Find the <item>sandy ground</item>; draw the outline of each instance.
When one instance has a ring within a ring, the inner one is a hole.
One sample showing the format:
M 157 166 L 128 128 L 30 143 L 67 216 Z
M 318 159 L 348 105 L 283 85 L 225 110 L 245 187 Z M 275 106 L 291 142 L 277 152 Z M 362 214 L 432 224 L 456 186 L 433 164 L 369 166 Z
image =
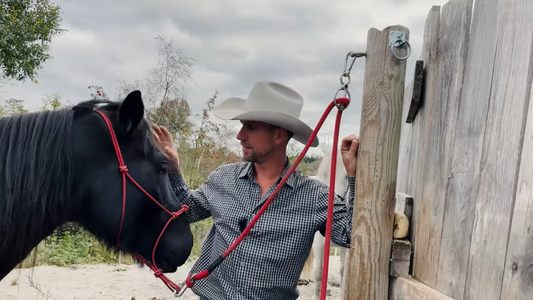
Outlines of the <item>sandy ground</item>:
M 136 299 L 134 300 L 199 299 L 188 289 L 182 297 L 176 298 L 159 279 L 155 278 L 148 268 L 141 268 L 135 265 L 102 265 L 77 265 L 66 268 L 51 266 L 44 266 L 26 269 L 15 269 L 0 282 L 0 299 L 5 300 L 15 299 L 26 300 L 38 300 L 42 299 L 69 300 L 91 299 L 114 300 L 120 299 L 127 300 Z M 329 279 L 330 283 L 340 283 L 339 271 L 340 260 L 337 256 L 330 258 Z M 298 286 L 300 293 L 299 299 L 306 299 L 313 300 L 315 282 Z M 179 284 L 184 280 L 191 265 L 185 265 L 176 272 L 166 276 Z M 341 299 L 340 287 L 331 286 L 331 296 L 326 297 L 329 300 Z

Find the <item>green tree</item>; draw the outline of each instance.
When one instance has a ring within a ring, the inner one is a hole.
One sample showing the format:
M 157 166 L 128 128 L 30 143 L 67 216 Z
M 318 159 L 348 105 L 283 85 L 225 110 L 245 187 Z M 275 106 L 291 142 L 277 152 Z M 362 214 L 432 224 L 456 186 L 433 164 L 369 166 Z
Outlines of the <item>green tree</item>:
M 53 93 L 49 94 L 45 94 L 43 98 L 43 104 L 40 108 L 41 111 L 48 110 L 58 110 L 72 105 L 72 103 L 68 102 L 70 101 L 62 100 L 61 96 L 57 93 Z
M 12 116 L 20 114 L 27 113 L 28 111 L 24 106 L 23 102 L 25 102 L 23 100 L 15 99 L 9 99 L 0 104 L 0 117 L 8 116 Z
M 183 55 L 182 51 L 174 46 L 172 40 L 168 41 L 162 36 L 156 38 L 160 46 L 159 55 L 159 59 L 156 66 L 150 69 L 146 77 L 133 83 L 120 82 L 118 99 L 122 99 L 131 91 L 137 89 L 142 90 L 143 96 L 147 110 L 147 116 L 150 121 L 159 125 L 166 127 L 176 140 L 180 139 L 183 132 L 192 128 L 193 124 L 190 119 L 191 113 L 190 107 L 185 95 L 189 87 L 193 82 L 192 77 L 192 70 L 196 61 L 194 58 Z
M 30 79 L 35 82 L 38 75 L 37 70 L 42 68 L 44 64 L 51 56 L 48 52 L 52 38 L 61 34 L 65 30 L 60 27 L 61 18 L 60 16 L 61 10 L 60 6 L 53 4 L 47 0 L 0 0 L 0 70 L 4 79 L 15 79 L 19 81 L 24 81 Z

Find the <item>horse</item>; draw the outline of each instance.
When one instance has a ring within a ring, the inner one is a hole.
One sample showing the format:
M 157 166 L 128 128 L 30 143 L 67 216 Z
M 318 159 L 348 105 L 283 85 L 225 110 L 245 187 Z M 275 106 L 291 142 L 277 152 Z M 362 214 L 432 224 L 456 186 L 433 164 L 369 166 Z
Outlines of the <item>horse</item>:
M 140 265 L 145 264 L 165 279 L 164 273 L 174 272 L 187 261 L 192 249 L 193 237 L 185 212 L 187 208 L 173 193 L 167 174 L 167 159 L 155 142 L 151 126 L 144 116 L 144 104 L 139 90 L 130 92 L 122 101 L 87 100 L 60 110 L 34 112 L 0 118 L 0 281 L 25 259 L 34 248 L 56 228 L 68 222 L 78 223 L 90 232 L 115 252 L 121 250 L 131 253 Z
M 318 230 L 315 234 L 311 250 L 302 270 L 299 282 L 302 284 L 309 284 L 310 273 L 314 265 L 313 279 L 315 283 L 315 299 L 320 299 L 322 273 L 325 238 Z M 349 185 L 346 170 L 340 154 L 340 147 L 338 147 L 335 181 L 335 193 L 344 197 L 346 205 L 348 205 L 348 201 Z M 317 171 L 317 174 L 309 177 L 319 181 L 329 186 L 331 166 L 331 149 L 325 149 L 324 147 L 323 151 L 325 154 L 323 159 Z M 343 286 L 344 274 L 344 267 L 347 248 L 332 243 L 331 241 L 330 247 L 340 247 L 340 256 L 341 264 L 340 271 L 341 281 L 338 285 Z M 330 294 L 330 290 L 328 287 L 327 294 Z

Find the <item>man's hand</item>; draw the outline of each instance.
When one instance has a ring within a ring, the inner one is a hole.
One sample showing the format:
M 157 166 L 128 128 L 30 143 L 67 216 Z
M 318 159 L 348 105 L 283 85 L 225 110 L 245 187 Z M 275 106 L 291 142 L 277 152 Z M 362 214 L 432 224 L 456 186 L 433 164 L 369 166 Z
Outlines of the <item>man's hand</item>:
M 359 138 L 354 135 L 350 135 L 350 136 L 343 138 L 341 146 L 341 154 L 344 165 L 346 169 L 347 175 L 350 177 L 355 177 L 357 158 L 357 152 L 359 144 Z
M 168 173 L 179 173 L 180 163 L 179 156 L 171 135 L 165 127 L 154 124 L 152 132 L 153 132 L 154 138 L 159 148 L 161 149 L 168 160 Z

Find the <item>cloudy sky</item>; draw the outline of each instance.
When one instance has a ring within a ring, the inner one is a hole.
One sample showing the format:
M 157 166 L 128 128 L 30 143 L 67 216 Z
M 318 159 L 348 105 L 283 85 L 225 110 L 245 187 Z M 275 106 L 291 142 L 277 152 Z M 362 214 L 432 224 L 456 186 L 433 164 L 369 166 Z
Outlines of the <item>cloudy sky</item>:
M 158 44 L 154 38 L 160 35 L 174 40 L 174 45 L 186 55 L 196 59 L 193 75 L 194 85 L 187 94 L 193 113 L 198 113 L 217 89 L 220 101 L 231 96 L 246 97 L 255 81 L 272 80 L 288 85 L 303 95 L 305 102 L 301 118 L 313 128 L 340 85 L 339 78 L 344 66 L 345 55 L 350 51 L 364 52 L 368 30 L 373 27 L 381 30 L 389 25 L 400 24 L 409 28 L 412 54 L 408 61 L 407 82 L 411 80 L 415 61 L 420 54 L 425 19 L 432 5 L 444 5 L 447 0 L 339 0 L 335 1 L 301 0 L 281 1 L 205 0 L 200 2 L 177 0 L 128 1 L 124 0 L 104 1 L 100 0 L 88 1 L 55 0 L 63 8 L 62 27 L 69 31 L 54 39 L 51 48 L 52 59 L 40 70 L 39 83 L 10 83 L 4 84 L 2 98 L 24 99 L 27 106 L 35 108 L 41 105 L 43 96 L 48 93 L 57 93 L 74 104 L 90 96 L 89 85 L 101 85 L 111 97 L 117 94 L 118 80 L 130 82 L 146 77 L 148 70 L 156 65 L 158 57 Z M 340 138 L 352 133 L 358 134 L 359 130 L 364 64 L 363 58 L 353 66 L 350 89 L 352 100 L 350 107 L 344 112 Z M 318 134 L 321 140 L 332 138 L 336 108 Z

